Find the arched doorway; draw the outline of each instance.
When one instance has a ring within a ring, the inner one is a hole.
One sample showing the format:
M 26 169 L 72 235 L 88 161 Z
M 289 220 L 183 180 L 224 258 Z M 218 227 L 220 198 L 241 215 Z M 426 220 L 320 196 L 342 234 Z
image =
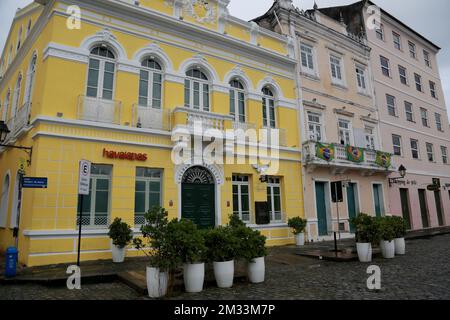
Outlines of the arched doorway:
M 184 173 L 182 181 L 182 218 L 188 219 L 194 222 L 201 229 L 211 228 L 215 227 L 215 181 L 213 176 L 210 171 L 203 167 L 199 166 L 191 167 Z

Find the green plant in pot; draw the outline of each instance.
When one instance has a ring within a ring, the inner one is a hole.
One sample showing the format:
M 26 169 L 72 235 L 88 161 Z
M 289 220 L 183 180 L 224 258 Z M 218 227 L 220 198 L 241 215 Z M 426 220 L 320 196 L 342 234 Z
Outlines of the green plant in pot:
M 121 263 L 124 261 L 126 254 L 126 246 L 132 241 L 133 237 L 133 232 L 131 228 L 127 223 L 123 222 L 121 218 L 115 218 L 113 222 L 109 227 L 108 236 L 112 239 L 112 244 L 111 248 L 112 252 L 113 262 L 117 263 Z
M 377 223 L 380 240 L 380 247 L 382 254 L 385 259 L 391 259 L 395 257 L 395 245 L 394 240 L 396 235 L 395 230 L 395 219 L 390 216 L 385 216 L 383 217 L 377 218 Z
M 265 276 L 265 256 L 267 256 L 266 237 L 261 234 L 260 231 L 247 227 L 237 216 L 230 216 L 230 221 L 229 225 L 232 229 L 238 241 L 237 257 L 240 258 L 245 259 L 247 263 L 248 276 L 251 283 L 259 283 L 264 282 Z
M 293 234 L 295 235 L 296 243 L 297 246 L 303 246 L 305 242 L 305 234 L 304 236 L 305 229 L 307 225 L 307 220 L 300 217 L 293 217 L 295 218 L 290 218 L 288 221 L 288 226 L 293 229 Z
M 208 249 L 208 259 L 213 262 L 215 276 L 218 287 L 223 288 L 229 288 L 233 286 L 234 272 L 234 260 L 237 256 L 237 252 L 239 249 L 239 242 L 232 228 L 228 226 L 219 226 L 218 228 L 209 230 L 205 233 L 205 244 Z
M 350 224 L 354 225 L 355 231 L 355 236 L 357 251 L 360 262 L 372 262 L 372 245 L 378 242 L 379 235 L 377 226 L 376 219 L 368 214 L 360 213 L 355 217 L 350 219 Z
M 394 224 L 395 236 L 394 240 L 395 250 L 396 255 L 402 255 L 406 254 L 406 248 L 405 237 L 407 230 L 407 224 L 405 220 L 401 217 L 397 216 L 392 216 L 392 220 Z
M 135 238 L 133 241 L 135 248 L 143 252 L 149 259 L 149 265 L 147 268 L 147 284 L 149 296 L 153 298 L 159 298 L 171 293 L 173 285 L 173 273 L 175 269 L 179 267 L 182 262 L 181 258 L 176 250 L 174 250 L 173 241 L 168 231 L 168 213 L 164 208 L 158 207 L 154 207 L 145 214 L 145 223 L 141 228 L 142 238 Z
M 192 221 L 184 219 L 179 221 L 175 220 L 169 222 L 168 227 L 169 241 L 172 248 L 179 256 L 184 265 L 183 268 L 185 288 L 187 292 L 192 293 L 202 292 L 203 288 L 205 272 L 205 262 L 207 250 L 205 244 L 205 240 L 203 234 Z

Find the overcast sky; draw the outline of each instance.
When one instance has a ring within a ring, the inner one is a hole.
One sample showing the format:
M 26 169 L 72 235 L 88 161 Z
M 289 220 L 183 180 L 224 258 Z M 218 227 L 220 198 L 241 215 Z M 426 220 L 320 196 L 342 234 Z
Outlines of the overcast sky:
M 450 1 L 446 0 L 374 0 L 375 3 L 405 23 L 442 48 L 439 57 L 440 70 L 442 83 L 446 98 L 448 108 L 450 101 L 450 21 L 449 17 L 450 9 Z M 245 20 L 250 20 L 263 14 L 269 9 L 274 0 L 232 0 L 229 7 L 232 15 Z M 18 7 L 23 7 L 32 2 L 31 0 L 0 0 L 0 47 L 2 50 L 15 12 Z M 319 7 L 323 7 L 349 4 L 357 1 L 355 0 L 316 0 Z M 294 0 L 294 5 L 303 9 L 312 9 L 315 0 Z

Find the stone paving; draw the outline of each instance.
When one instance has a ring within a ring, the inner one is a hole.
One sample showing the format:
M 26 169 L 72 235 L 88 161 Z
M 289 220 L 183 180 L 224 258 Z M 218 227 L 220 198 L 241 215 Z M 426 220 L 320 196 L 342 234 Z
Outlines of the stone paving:
M 397 257 L 393 260 L 384 260 L 378 257 L 371 263 L 381 268 L 382 276 L 382 289 L 378 291 L 369 291 L 366 286 L 367 275 L 366 270 L 369 265 L 356 262 L 336 263 L 338 262 L 323 261 L 297 256 L 285 250 L 272 255 L 267 258 L 266 282 L 258 285 L 253 285 L 245 283 L 238 283 L 231 289 L 220 289 L 213 287 L 209 287 L 200 294 L 182 294 L 171 299 L 205 300 L 210 299 L 229 299 L 233 300 L 256 299 L 268 299 L 285 300 L 304 299 L 308 300 L 329 299 L 337 300 L 352 299 L 368 299 L 372 300 L 387 299 L 450 299 L 450 234 L 427 239 L 416 240 L 407 242 L 407 255 L 403 257 Z M 82 291 L 70 291 L 63 287 L 50 287 L 32 284 L 14 285 L 0 285 L 0 299 L 94 299 L 98 300 L 109 299 L 148 299 L 118 281 L 110 283 L 100 284 L 82 284 Z

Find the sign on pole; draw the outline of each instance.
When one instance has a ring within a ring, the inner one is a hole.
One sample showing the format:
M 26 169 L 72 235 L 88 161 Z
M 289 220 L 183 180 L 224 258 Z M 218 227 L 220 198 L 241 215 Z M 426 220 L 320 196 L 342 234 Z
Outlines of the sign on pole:
M 77 260 L 77 266 L 80 266 L 80 262 L 81 240 L 82 231 L 83 217 L 83 201 L 84 195 L 89 195 L 90 184 L 91 168 L 91 162 L 85 160 L 81 160 L 79 164 L 79 181 L 78 185 L 79 203 L 80 210 L 78 223 L 79 223 L 78 251 Z
M 78 194 L 81 195 L 89 195 L 90 182 L 91 168 L 91 162 L 90 162 L 86 160 L 81 160 L 80 163 L 79 179 L 78 188 Z

